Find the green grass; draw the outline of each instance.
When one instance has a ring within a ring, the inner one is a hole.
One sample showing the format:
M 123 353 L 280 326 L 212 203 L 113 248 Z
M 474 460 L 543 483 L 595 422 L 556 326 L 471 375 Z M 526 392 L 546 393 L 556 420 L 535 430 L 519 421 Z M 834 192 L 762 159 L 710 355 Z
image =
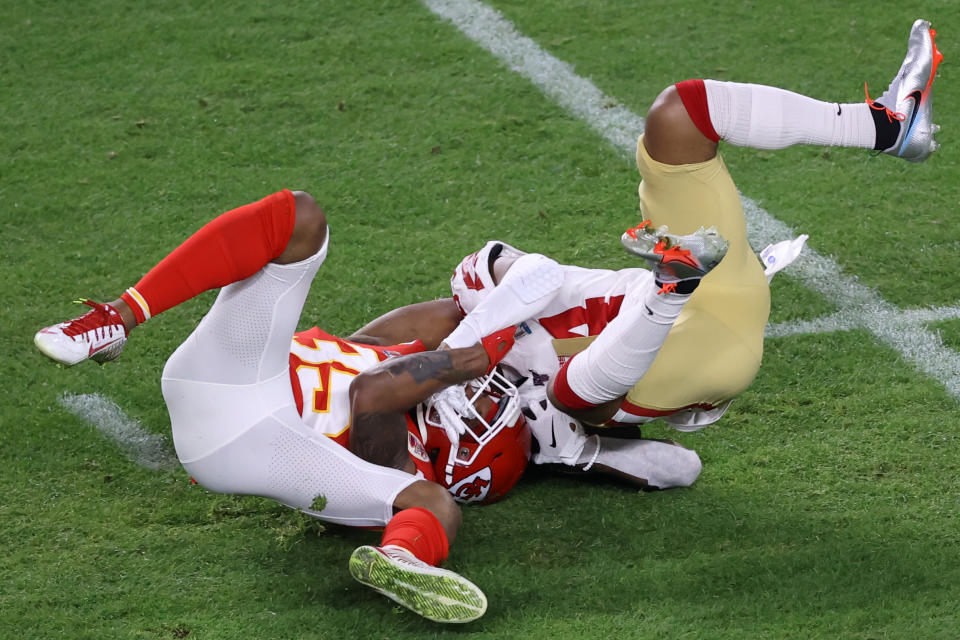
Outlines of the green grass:
M 0 638 L 555 638 L 955 638 L 960 590 L 956 443 L 960 413 L 958 401 L 865 331 L 769 339 L 760 376 L 717 427 L 689 435 L 651 425 L 649 435 L 674 438 L 698 450 L 706 467 L 694 488 L 651 495 L 532 470 L 506 501 L 469 510 L 448 565 L 483 586 L 491 603 L 486 617 L 463 628 L 439 628 L 352 582 L 345 568 L 349 552 L 377 535 L 318 525 L 264 499 L 217 496 L 189 483 L 186 473 L 146 470 L 57 402 L 63 393 L 103 393 L 154 434 L 170 431 L 158 381 L 164 360 L 210 305 L 209 293 L 144 325 L 115 365 L 54 368 L 29 344 L 35 329 L 74 314 L 73 298 L 112 299 L 212 215 L 285 187 L 310 190 L 327 213 L 333 231 L 331 253 L 307 302 L 303 323 L 345 333 L 393 307 L 446 294 L 450 269 L 492 236 L 586 266 L 631 266 L 614 235 L 637 220 L 636 168 L 597 135 L 416 2 L 144 3 L 8 2 L 0 28 L 0 201 L 3 378 L 0 387 Z M 663 86 L 691 76 L 776 84 L 831 101 L 860 101 L 864 79 L 878 95 L 900 63 L 910 22 L 918 15 L 933 19 L 946 60 L 935 90 L 943 150 L 918 167 L 857 151 L 796 148 L 777 153 L 724 149 L 738 187 L 889 302 L 903 308 L 956 304 L 960 294 L 958 159 L 955 66 L 960 19 L 952 2 L 874 3 L 868 11 L 826 0 L 767 5 L 755 2 L 546 2 L 492 1 L 521 31 L 640 116 Z M 789 278 L 789 270 L 773 282 L 773 322 L 814 319 L 837 308 Z M 958 348 L 956 319 L 934 324 L 950 347 Z

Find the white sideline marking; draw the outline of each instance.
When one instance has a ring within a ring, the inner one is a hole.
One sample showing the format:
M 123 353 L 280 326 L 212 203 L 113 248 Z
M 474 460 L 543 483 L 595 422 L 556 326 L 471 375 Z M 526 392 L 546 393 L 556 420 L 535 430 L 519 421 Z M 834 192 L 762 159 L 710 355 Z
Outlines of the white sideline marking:
M 475 0 L 421 0 L 433 13 L 451 22 L 472 40 L 493 54 L 512 70 L 527 78 L 547 96 L 595 129 L 617 149 L 633 158 L 637 137 L 644 129 L 644 119 L 617 105 L 617 101 L 607 96 L 588 80 L 576 75 L 571 66 L 541 49 L 534 41 L 518 32 L 514 26 L 497 11 Z M 960 398 L 960 354 L 944 346 L 938 334 L 925 328 L 924 322 L 957 316 L 900 310 L 884 300 L 873 290 L 859 283 L 855 277 L 845 276 L 836 261 L 815 252 L 808 246 L 787 272 L 841 308 L 842 312 L 808 323 L 793 323 L 775 328 L 783 335 L 799 333 L 803 327 L 813 329 L 864 328 L 922 371 L 940 381 L 953 396 Z M 760 247 L 798 235 L 794 230 L 772 216 L 751 199 L 741 196 L 748 224 L 748 236 L 753 247 Z
M 172 470 L 179 467 L 179 463 L 165 437 L 145 431 L 138 422 L 128 417 L 118 405 L 111 400 L 99 394 L 82 394 L 78 395 L 66 393 L 59 400 L 60 404 L 73 414 L 89 422 L 105 435 L 115 441 L 125 452 L 130 459 L 140 465 L 153 470 Z

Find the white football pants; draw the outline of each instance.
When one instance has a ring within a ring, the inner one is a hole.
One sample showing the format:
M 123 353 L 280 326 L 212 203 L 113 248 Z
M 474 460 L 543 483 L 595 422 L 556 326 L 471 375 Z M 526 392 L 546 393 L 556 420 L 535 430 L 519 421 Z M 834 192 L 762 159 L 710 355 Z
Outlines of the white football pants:
M 248 279 L 223 287 L 209 313 L 167 362 L 162 379 L 162 390 L 170 415 L 175 448 L 182 465 L 198 483 L 215 492 L 264 496 L 330 522 L 354 526 L 384 526 L 392 517 L 395 497 L 418 478 L 410 474 L 365 462 L 329 438 L 312 430 L 301 421 L 294 402 L 289 373 L 290 346 L 312 279 L 326 257 L 330 236 L 317 254 L 301 262 L 284 265 L 269 263 Z

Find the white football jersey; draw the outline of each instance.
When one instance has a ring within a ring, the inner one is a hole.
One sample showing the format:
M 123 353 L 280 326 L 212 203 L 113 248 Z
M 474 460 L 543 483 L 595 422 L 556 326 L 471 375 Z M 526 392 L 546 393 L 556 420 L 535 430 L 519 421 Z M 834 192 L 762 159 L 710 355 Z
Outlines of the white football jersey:
M 418 342 L 393 346 L 387 348 L 350 342 L 333 336 L 315 327 L 309 330 L 297 333 L 291 342 L 290 365 L 291 382 L 298 410 L 306 425 L 348 447 L 351 418 L 349 391 L 350 384 L 356 376 L 390 357 L 422 351 L 422 345 Z
M 643 268 L 631 268 L 619 270 L 591 269 L 568 265 L 560 265 L 563 271 L 563 282 L 543 311 L 519 325 L 515 345 L 502 362 L 523 376 L 552 378 L 567 356 L 568 350 L 563 348 L 565 342 L 583 343 L 583 338 L 597 335 L 627 305 L 639 304 L 643 288 L 652 278 L 652 272 Z M 451 287 L 454 298 L 464 315 L 475 308 L 495 286 L 491 268 L 493 261 L 491 257 L 503 256 L 516 257 L 525 253 L 505 243 L 491 240 L 479 251 L 464 258 L 457 267 L 451 280 Z

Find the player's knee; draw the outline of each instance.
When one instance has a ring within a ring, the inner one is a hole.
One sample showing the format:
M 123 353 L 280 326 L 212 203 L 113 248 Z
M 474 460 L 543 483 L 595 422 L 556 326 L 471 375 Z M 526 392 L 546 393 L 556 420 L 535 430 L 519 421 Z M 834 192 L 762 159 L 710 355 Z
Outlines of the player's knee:
M 676 85 L 670 85 L 660 93 L 649 110 L 645 127 L 644 146 L 652 159 L 668 164 L 685 164 L 706 161 L 716 154 L 716 141 L 709 139 L 696 125 L 684 102 Z
M 299 226 L 299 232 L 305 238 L 310 238 L 322 244 L 326 234 L 327 226 L 326 216 L 309 193 L 302 191 L 294 191 L 296 206 L 296 218 L 295 233 Z
M 674 128 L 676 122 L 688 118 L 685 107 L 676 86 L 670 85 L 661 91 L 651 106 L 647 116 L 647 121 L 645 129 L 649 134 L 651 127 L 657 130 L 664 128 Z
M 443 487 L 435 483 L 422 480 L 410 485 L 399 494 L 394 503 L 395 511 L 416 507 L 425 508 L 436 516 L 445 530 L 449 542 L 453 542 L 462 520 L 462 514 L 459 506 L 448 491 Z
M 301 191 L 294 191 L 295 205 L 295 219 L 293 231 L 282 254 L 275 260 L 282 264 L 305 260 L 318 252 L 326 240 L 327 228 L 326 216 L 309 193 Z

